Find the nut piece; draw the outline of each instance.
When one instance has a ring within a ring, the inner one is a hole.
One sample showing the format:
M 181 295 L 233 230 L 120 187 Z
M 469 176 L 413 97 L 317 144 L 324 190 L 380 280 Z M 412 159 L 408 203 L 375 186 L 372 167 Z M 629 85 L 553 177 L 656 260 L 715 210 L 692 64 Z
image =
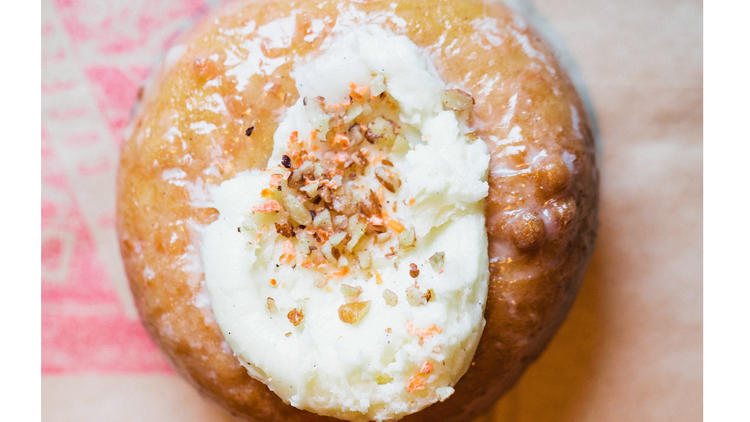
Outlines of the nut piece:
M 370 252 L 365 250 L 358 252 L 358 259 L 360 267 L 360 268 L 365 269 L 370 268 L 372 264 L 372 257 Z
M 415 245 L 416 241 L 416 236 L 414 227 L 411 225 L 400 233 L 398 237 L 400 247 L 405 248 L 411 247 Z
M 459 89 L 450 89 L 443 92 L 442 97 L 442 104 L 445 109 L 460 112 L 469 112 L 475 103 L 473 97 L 468 93 Z
M 429 258 L 429 262 L 434 271 L 438 272 L 442 270 L 444 266 L 444 262 L 445 254 L 444 252 L 436 252 Z
M 389 306 L 396 306 L 398 303 L 398 298 L 397 294 L 390 289 L 385 289 L 383 292 L 383 297 L 385 301 L 385 303 Z
M 356 146 L 360 144 L 365 138 L 363 132 L 363 128 L 358 124 L 354 124 L 347 131 L 351 146 Z
M 309 212 L 303 205 L 301 201 L 293 194 L 285 193 L 282 197 L 284 204 L 286 208 L 290 214 L 291 218 L 298 224 L 307 226 L 312 222 L 312 218 Z
M 366 132 L 365 133 L 365 138 L 372 143 L 380 142 L 388 146 L 392 146 L 396 136 L 396 124 L 390 120 L 379 116 L 368 123 Z
M 277 307 L 275 303 L 275 300 L 271 297 L 267 297 L 267 308 L 269 312 L 274 313 L 277 311 Z
M 366 316 L 369 311 L 370 301 L 361 301 L 357 302 L 353 302 L 342 305 L 338 308 L 339 319 L 343 322 L 349 324 L 355 324 L 362 320 Z
M 280 223 L 275 223 L 276 232 L 282 236 L 288 238 L 294 237 L 295 235 L 293 227 L 290 223 L 286 222 L 287 223 L 278 224 Z
M 331 230 L 333 224 L 330 216 L 330 212 L 325 208 L 323 211 L 316 215 L 313 221 L 313 225 L 316 227 L 328 230 Z
M 412 306 L 418 306 L 426 304 L 426 300 L 418 289 L 412 286 L 411 286 L 406 289 L 406 294 L 407 302 Z
M 302 311 L 297 309 L 298 308 L 293 308 L 287 315 L 288 320 L 295 326 L 298 326 L 302 321 L 304 317 Z
M 362 292 L 362 288 L 358 286 L 353 286 L 346 284 L 342 284 L 341 287 L 341 291 L 343 295 L 348 299 L 346 300 L 352 300 L 357 298 Z
M 418 266 L 414 263 L 410 263 L 409 266 L 410 267 L 409 274 L 412 278 L 417 278 L 420 272 Z
M 380 183 L 387 189 L 393 193 L 400 187 L 401 183 L 400 179 L 393 170 L 381 166 L 375 168 L 375 176 Z

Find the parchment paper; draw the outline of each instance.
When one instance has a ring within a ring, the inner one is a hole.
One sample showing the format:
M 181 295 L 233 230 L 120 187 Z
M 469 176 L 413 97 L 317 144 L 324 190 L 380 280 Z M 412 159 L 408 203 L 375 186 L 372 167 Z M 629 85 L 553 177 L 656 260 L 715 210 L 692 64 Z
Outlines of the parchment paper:
M 530 17 L 542 34 L 554 44 L 592 111 L 600 148 L 601 186 L 601 228 L 593 261 L 571 314 L 542 357 L 482 421 L 693 421 L 702 419 L 702 271 L 701 232 L 702 210 L 702 5 L 696 1 L 517 0 L 512 3 Z M 204 0 L 42 0 L 42 414 L 45 421 L 229 421 L 233 420 L 174 374 L 137 321 L 121 265 L 114 234 L 114 180 L 118 149 L 138 87 L 172 39 L 210 6 Z

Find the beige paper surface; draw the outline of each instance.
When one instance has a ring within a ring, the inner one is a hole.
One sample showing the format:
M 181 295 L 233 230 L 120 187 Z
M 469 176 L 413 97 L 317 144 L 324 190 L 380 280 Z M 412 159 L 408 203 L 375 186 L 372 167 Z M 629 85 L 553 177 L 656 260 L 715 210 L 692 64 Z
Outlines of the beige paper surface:
M 535 421 L 693 421 L 702 419 L 701 227 L 702 213 L 702 11 L 700 3 L 674 0 L 650 1 L 539 0 L 516 2 L 557 45 L 595 113 L 600 146 L 601 190 L 600 232 L 592 264 L 571 314 L 540 359 L 482 421 L 530 422 Z M 231 421 L 227 415 L 170 372 L 137 330 L 132 336 L 147 345 L 127 352 L 140 356 L 131 360 L 107 357 L 117 355 L 118 339 L 101 345 L 106 352 L 81 360 L 87 352 L 64 340 L 66 332 L 55 323 L 57 312 L 82 318 L 116 302 L 119 309 L 111 324 L 132 323 L 132 314 L 123 298 L 121 266 L 109 261 L 117 256 L 109 219 L 112 204 L 96 200 L 106 187 L 89 180 L 76 159 L 89 164 L 96 178 L 113 177 L 117 143 L 128 114 L 111 104 L 128 103 L 116 95 L 135 96 L 124 88 L 122 94 L 110 92 L 119 82 L 96 84 L 108 76 L 89 55 L 107 54 L 135 87 L 162 45 L 146 39 L 133 38 L 131 47 L 86 39 L 101 33 L 125 36 L 139 27 L 168 40 L 168 32 L 202 11 L 199 2 L 128 2 L 128 6 L 106 6 L 98 0 L 76 24 L 77 9 L 60 0 L 43 2 L 43 215 L 43 418 L 47 421 Z M 72 279 L 83 276 L 104 279 L 113 286 L 85 285 L 79 291 L 62 289 Z M 85 146 L 69 147 L 84 121 L 89 123 L 91 142 Z M 157 12 L 160 7 L 174 11 L 151 23 L 134 18 Z M 72 226 L 58 211 L 67 208 L 81 224 Z M 102 23 L 108 14 L 118 14 L 120 22 Z M 45 207 L 45 199 L 55 205 L 54 219 Z M 96 302 L 85 293 L 100 292 Z M 70 78 L 71 91 L 60 88 Z M 101 156 L 106 164 L 95 167 Z M 123 27 L 128 18 L 136 23 Z M 93 257 L 84 263 L 79 256 Z

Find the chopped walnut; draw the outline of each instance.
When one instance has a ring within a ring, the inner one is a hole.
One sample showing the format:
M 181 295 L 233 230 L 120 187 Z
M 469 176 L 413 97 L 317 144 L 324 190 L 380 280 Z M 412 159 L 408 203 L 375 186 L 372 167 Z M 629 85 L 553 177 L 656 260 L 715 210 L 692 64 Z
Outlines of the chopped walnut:
M 284 204 L 290 215 L 293 220 L 298 224 L 307 225 L 311 224 L 312 220 L 309 211 L 305 209 L 303 205 L 295 195 L 289 193 L 285 193 L 282 197 Z
M 355 324 L 362 320 L 366 315 L 369 311 L 370 303 L 369 301 L 361 301 L 357 302 L 352 302 L 342 305 L 338 308 L 338 312 L 340 320 L 345 323 L 350 324 Z
M 433 299 L 435 295 L 433 289 L 428 289 L 424 294 L 420 290 L 413 286 L 411 286 L 406 289 L 406 293 L 407 301 L 411 306 L 418 306 L 425 305 Z
M 383 292 L 383 297 L 385 301 L 385 303 L 389 306 L 396 306 L 398 302 L 398 297 L 396 293 L 389 289 L 385 289 Z
M 463 90 L 457 89 L 450 89 L 443 92 L 442 99 L 443 107 L 448 110 L 459 112 L 467 112 L 471 110 L 475 102 L 472 96 Z
M 413 247 L 416 243 L 416 236 L 414 227 L 410 225 L 410 226 L 400 233 L 398 238 L 399 240 L 399 245 L 403 248 Z
M 356 146 L 360 144 L 365 138 L 362 127 L 358 124 L 354 124 L 347 131 L 351 146 Z
M 376 117 L 367 125 L 367 129 L 365 133 L 365 138 L 372 143 L 381 142 L 387 146 L 391 146 L 397 134 L 397 125 L 391 120 L 381 117 Z
M 333 226 L 332 220 L 331 219 L 329 210 L 325 209 L 315 216 L 313 220 L 313 226 L 327 230 L 331 230 Z
M 287 315 L 288 320 L 295 326 L 298 326 L 302 321 L 304 317 L 304 316 L 302 311 L 297 309 L 298 308 L 293 308 Z
M 399 178 L 392 169 L 387 169 L 384 167 L 377 167 L 375 170 L 375 176 L 378 180 L 385 188 L 394 193 L 400 187 L 401 183 Z
M 359 264 L 361 269 L 367 269 L 371 267 L 372 263 L 372 257 L 370 253 L 371 252 L 364 250 L 366 251 L 360 251 L 358 254 L 358 258 Z
M 414 263 L 410 263 L 409 266 L 410 270 L 409 271 L 409 275 L 413 278 L 417 278 L 420 272 L 418 266 Z
M 341 291 L 347 300 L 352 300 L 357 298 L 362 292 L 362 288 L 359 286 L 353 286 L 346 284 L 341 284 Z
M 271 297 L 267 297 L 267 308 L 269 312 L 274 313 L 277 311 L 277 307 L 275 303 L 275 300 Z
M 275 223 L 276 232 L 282 236 L 287 237 L 285 238 L 290 238 L 295 236 L 295 233 L 293 227 L 291 223 L 285 222 L 285 223 L 278 224 L 280 223 Z
M 425 304 L 421 292 L 416 288 L 411 286 L 406 289 L 406 294 L 407 302 L 412 306 L 417 306 Z

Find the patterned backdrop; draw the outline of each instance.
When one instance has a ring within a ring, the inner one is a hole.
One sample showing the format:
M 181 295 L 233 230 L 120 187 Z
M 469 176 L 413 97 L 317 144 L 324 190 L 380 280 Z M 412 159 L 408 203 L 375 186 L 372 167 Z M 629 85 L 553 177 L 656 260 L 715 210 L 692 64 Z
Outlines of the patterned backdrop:
M 117 247 L 114 223 L 114 184 L 119 146 L 124 136 L 138 90 L 166 48 L 189 23 L 208 9 L 208 2 L 200 0 L 134 0 L 123 2 L 92 0 L 44 0 L 42 11 L 42 209 L 42 374 L 73 373 L 83 371 L 128 372 L 165 372 L 171 370 L 138 321 L 129 293 Z

